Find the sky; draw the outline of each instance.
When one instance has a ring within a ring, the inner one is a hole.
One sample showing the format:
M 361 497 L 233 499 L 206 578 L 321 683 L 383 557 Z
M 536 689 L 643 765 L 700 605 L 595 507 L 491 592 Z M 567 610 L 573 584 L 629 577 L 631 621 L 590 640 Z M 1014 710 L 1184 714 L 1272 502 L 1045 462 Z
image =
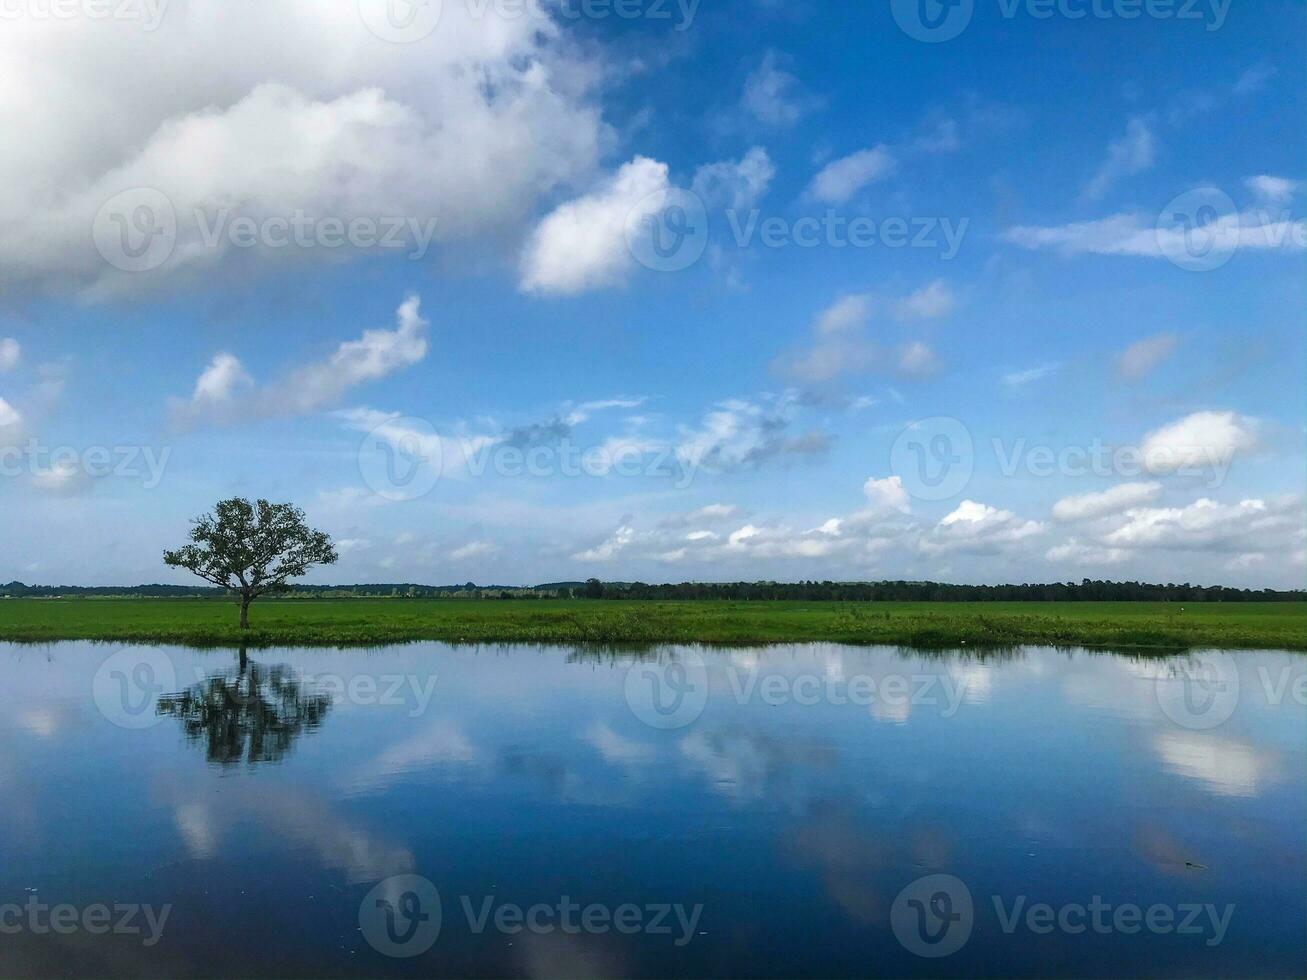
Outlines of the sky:
M 1300 589 L 1304 576 L 1304 111 L 1307 17 L 1303 2 L 1198 0 L 890 0 L 858 4 L 768 0 L 424 0 L 237 2 L 222 0 L 11 0 L 0 9 L 0 132 L 0 581 L 78 585 L 189 581 L 160 559 L 219 498 L 291 500 L 338 542 L 341 560 L 308 581 L 527 584 L 562 580 L 925 579 L 984 583 L 1104 578 Z

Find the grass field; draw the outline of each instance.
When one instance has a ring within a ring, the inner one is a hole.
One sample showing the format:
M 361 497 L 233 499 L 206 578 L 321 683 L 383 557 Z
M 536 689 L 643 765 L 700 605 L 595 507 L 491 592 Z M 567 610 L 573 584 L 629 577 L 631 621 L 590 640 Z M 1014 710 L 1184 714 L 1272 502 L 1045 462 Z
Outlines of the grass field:
M 303 645 L 354 646 L 406 641 L 630 643 L 685 642 L 749 643 L 820 641 L 944 646 L 1031 643 L 1130 648 L 1262 648 L 1307 650 L 1307 603 L 1200 604 L 1134 603 L 922 603 L 585 601 L 581 600 L 481 601 L 401 599 L 261 600 L 251 608 L 251 629 L 242 637 L 235 604 L 223 601 L 176 599 L 0 599 L 0 641 L 40 642 L 68 639 L 234 646 Z

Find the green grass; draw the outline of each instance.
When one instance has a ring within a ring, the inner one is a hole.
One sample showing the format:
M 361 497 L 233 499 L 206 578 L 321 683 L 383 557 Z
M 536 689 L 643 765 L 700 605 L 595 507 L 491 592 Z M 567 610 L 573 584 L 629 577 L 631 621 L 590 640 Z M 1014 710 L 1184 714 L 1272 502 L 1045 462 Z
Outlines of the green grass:
M 753 643 L 819 641 L 933 646 L 1041 644 L 1113 647 L 1307 649 L 1307 603 L 1170 604 L 1164 603 L 927 603 L 566 601 L 424 600 L 420 599 L 260 600 L 251 609 L 251 630 L 242 637 L 234 603 L 210 599 L 0 599 L 0 641 L 87 640 L 233 646 L 305 645 L 350 646 L 421 640 L 460 642 L 532 642 L 641 644 L 665 642 Z

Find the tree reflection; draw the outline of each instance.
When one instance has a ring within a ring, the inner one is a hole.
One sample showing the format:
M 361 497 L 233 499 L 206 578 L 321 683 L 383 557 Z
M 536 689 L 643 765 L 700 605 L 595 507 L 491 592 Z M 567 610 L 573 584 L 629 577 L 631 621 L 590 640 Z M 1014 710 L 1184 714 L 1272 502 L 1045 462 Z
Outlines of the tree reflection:
M 288 754 L 297 736 L 317 729 L 333 703 L 329 695 L 309 692 L 290 665 L 264 666 L 249 660 L 242 648 L 238 667 L 217 673 L 183 691 L 158 699 L 157 714 L 178 718 L 189 741 L 205 743 L 207 761 L 226 766 L 244 761 L 249 764 L 280 761 Z

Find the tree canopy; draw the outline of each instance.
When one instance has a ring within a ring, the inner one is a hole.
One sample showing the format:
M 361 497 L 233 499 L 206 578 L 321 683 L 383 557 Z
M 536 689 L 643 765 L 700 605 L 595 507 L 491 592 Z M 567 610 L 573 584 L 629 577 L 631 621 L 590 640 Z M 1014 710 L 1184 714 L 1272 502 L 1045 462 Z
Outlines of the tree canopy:
M 335 563 L 338 556 L 328 534 L 306 526 L 304 511 L 288 503 L 275 504 L 263 499 L 253 503 L 243 498 L 232 498 L 218 502 L 212 514 L 206 514 L 196 519 L 190 535 L 192 543 L 175 550 L 165 551 L 163 558 L 167 565 L 186 569 L 207 581 L 238 594 L 241 601 L 241 627 L 248 627 L 248 604 L 266 593 L 284 589 L 290 579 L 304 575 L 312 566 Z

